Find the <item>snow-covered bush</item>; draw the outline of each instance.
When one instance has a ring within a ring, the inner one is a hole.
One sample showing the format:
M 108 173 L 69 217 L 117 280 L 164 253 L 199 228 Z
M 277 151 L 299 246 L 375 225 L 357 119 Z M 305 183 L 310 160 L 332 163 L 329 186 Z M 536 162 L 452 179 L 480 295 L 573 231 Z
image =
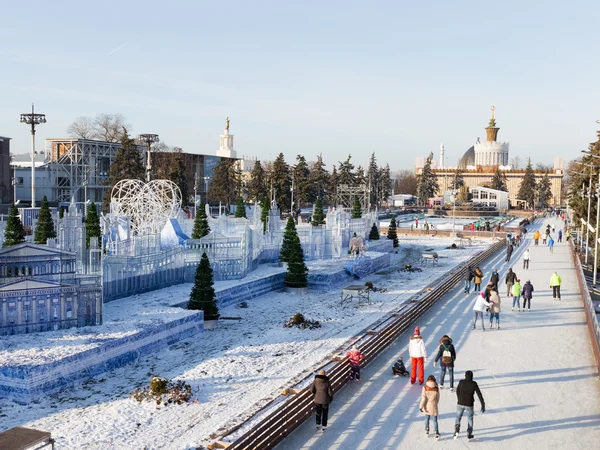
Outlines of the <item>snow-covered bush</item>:
M 296 313 L 293 317 L 288 320 L 283 326 L 287 328 L 296 327 L 303 329 L 312 329 L 318 328 L 322 327 L 319 321 L 305 319 L 302 313 Z
M 162 404 L 166 406 L 170 404 L 181 404 L 190 402 L 192 399 L 192 389 L 190 385 L 181 380 L 169 380 L 156 376 L 151 379 L 150 384 L 142 389 L 138 388 L 129 396 L 139 402 L 148 401 L 153 401 L 158 405 Z

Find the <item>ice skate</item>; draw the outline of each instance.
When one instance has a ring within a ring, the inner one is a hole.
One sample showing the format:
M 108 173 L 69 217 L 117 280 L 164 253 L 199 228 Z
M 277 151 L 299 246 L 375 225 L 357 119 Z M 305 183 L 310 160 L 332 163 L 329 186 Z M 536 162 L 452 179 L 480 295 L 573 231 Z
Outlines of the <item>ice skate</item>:
M 325 431 L 327 428 L 327 426 L 322 426 L 322 431 Z
M 438 440 L 440 439 L 440 435 L 439 432 L 436 432 L 435 435 L 435 439 Z
M 321 425 L 319 424 L 317 424 L 316 427 L 317 430 L 321 430 Z
M 459 435 L 460 426 L 459 425 L 455 425 L 455 431 L 453 437 L 455 439 L 457 439 Z
M 428 435 L 429 435 L 429 430 L 427 427 L 425 430 L 425 434 Z
M 472 434 L 468 434 L 468 440 L 471 440 L 475 438 L 476 437 Z

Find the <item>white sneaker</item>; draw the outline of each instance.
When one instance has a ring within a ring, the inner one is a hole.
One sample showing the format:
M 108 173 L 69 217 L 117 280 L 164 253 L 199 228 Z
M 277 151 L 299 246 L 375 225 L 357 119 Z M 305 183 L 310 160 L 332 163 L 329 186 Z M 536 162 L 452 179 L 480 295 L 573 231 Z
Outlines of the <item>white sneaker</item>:
M 321 429 L 321 425 L 316 425 L 316 429 L 319 430 Z
M 325 431 L 327 428 L 327 426 L 322 426 L 322 431 Z

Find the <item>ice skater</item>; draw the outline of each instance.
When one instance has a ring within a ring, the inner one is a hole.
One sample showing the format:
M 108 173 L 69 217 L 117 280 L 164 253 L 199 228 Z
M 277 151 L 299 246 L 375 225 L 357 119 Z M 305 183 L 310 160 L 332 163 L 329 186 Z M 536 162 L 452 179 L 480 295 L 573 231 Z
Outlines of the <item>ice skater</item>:
M 512 292 L 512 288 L 514 284 L 517 279 L 517 275 L 513 272 L 512 268 L 509 268 L 507 274 L 505 278 L 505 282 L 507 289 L 507 296 L 511 296 Z
M 493 320 L 495 316 L 496 322 L 497 329 L 500 329 L 499 325 L 501 308 L 500 306 L 501 300 L 496 288 L 492 288 L 490 291 L 490 303 L 492 304 L 490 308 L 490 319 L 489 328 L 492 329 L 493 327 Z
M 558 299 L 559 301 L 561 300 L 560 287 L 562 280 L 561 278 L 556 271 L 551 275 L 550 282 L 550 287 L 552 288 L 553 292 L 553 298 L 554 300 Z
M 512 307 L 512 311 L 514 311 L 515 304 L 517 305 L 519 313 L 521 311 L 520 304 L 521 288 L 520 279 L 517 279 L 515 283 L 512 288 L 512 294 L 513 298 Z
M 427 355 L 425 345 L 418 326 L 414 328 L 414 333 L 409 342 L 409 352 L 411 359 L 411 384 L 415 383 L 418 375 L 419 382 L 421 386 L 424 382 L 424 365 Z
M 548 246 L 551 254 L 552 252 L 553 254 L 554 241 L 552 237 L 550 236 L 548 240 Z
M 474 272 L 474 292 L 480 292 L 481 290 L 480 286 L 484 275 L 480 268 L 478 267 L 477 266 Z
M 471 285 L 472 281 L 474 277 L 474 273 L 470 265 L 468 265 L 465 271 L 464 279 L 465 281 L 464 293 L 468 294 L 470 293 Z
M 355 378 L 357 382 L 360 382 L 360 366 L 361 362 L 364 358 L 364 356 L 358 349 L 355 344 L 352 349 L 348 352 L 347 352 L 346 356 L 349 360 L 351 370 L 349 380 L 354 380 Z
M 457 413 L 456 417 L 454 439 L 458 438 L 460 430 L 460 423 L 463 415 L 466 411 L 468 420 L 467 436 L 469 440 L 474 438 L 473 432 L 474 400 L 474 396 L 476 393 L 481 404 L 481 413 L 485 413 L 485 402 L 477 383 L 473 379 L 473 372 L 469 370 L 465 374 L 465 379 L 461 380 L 458 385 L 456 390 L 457 398 Z
M 473 307 L 474 319 L 473 325 L 472 329 L 475 330 L 478 317 L 481 317 L 482 330 L 485 331 L 484 320 L 484 312 L 492 305 L 486 299 L 486 293 L 491 287 L 490 283 L 486 288 L 486 292 L 482 292 L 476 296 L 476 299 Z
M 528 279 L 522 287 L 521 292 L 523 299 L 523 311 L 525 311 L 525 308 L 530 311 L 531 307 L 531 301 L 534 290 L 534 288 L 530 281 Z
M 441 379 L 439 387 L 443 389 L 446 372 L 447 370 L 449 372 L 450 382 L 450 387 L 451 391 L 454 391 L 454 362 L 456 358 L 456 353 L 455 348 L 452 343 L 452 339 L 447 335 L 444 335 L 440 340 L 440 346 L 433 365 L 435 368 L 437 361 L 441 359 L 440 365 L 441 369 Z
M 439 388 L 434 375 L 430 375 L 427 379 L 426 383 L 422 390 L 420 405 L 420 412 L 425 413 L 425 434 L 429 435 L 430 418 L 433 423 L 435 438 L 439 439 L 440 437 L 438 425 L 438 407 L 440 396 Z
M 523 269 L 529 269 L 530 255 L 530 250 L 528 249 L 526 249 L 523 255 Z
M 313 401 L 316 407 L 316 425 L 317 429 L 326 430 L 327 426 L 329 406 L 333 399 L 333 393 L 330 381 L 325 370 L 320 370 L 319 374 L 315 376 L 315 378 L 311 387 L 311 391 L 313 395 Z
M 507 245 L 506 254 L 506 258 L 505 262 L 509 262 L 511 258 L 513 251 L 513 246 L 510 244 Z

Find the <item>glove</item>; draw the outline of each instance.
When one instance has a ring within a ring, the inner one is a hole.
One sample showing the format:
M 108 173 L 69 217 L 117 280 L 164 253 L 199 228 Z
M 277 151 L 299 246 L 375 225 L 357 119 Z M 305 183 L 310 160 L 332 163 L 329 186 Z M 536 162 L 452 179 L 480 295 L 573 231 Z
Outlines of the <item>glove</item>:
M 484 404 L 481 408 L 481 413 L 485 413 L 485 409 L 486 411 L 485 406 Z
M 424 412 L 423 408 L 420 408 L 420 412 L 423 413 Z
M 436 367 L 437 362 L 435 361 L 434 360 L 433 366 Z

